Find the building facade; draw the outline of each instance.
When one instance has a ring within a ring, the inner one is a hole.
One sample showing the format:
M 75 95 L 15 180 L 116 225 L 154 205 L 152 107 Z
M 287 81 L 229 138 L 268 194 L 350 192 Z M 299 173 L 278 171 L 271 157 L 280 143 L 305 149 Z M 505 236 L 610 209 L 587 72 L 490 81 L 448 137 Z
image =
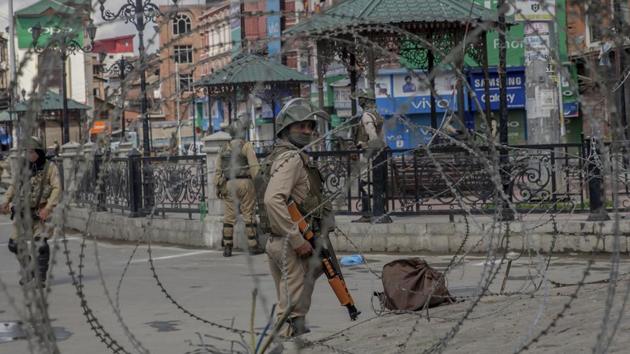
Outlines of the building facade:
M 16 62 L 18 66 L 22 66 L 21 76 L 17 78 L 17 92 L 25 91 L 27 96 L 33 91 L 33 84 L 36 79 L 39 83 L 38 88 L 60 93 L 62 85 L 61 68 L 65 64 L 66 76 L 67 97 L 80 103 L 92 106 L 93 102 L 92 79 L 93 70 L 89 56 L 82 52 L 68 53 L 67 61 L 63 63 L 59 52 L 55 50 L 44 50 L 34 54 L 30 53 L 33 46 L 32 28 L 38 24 L 43 30 L 36 46 L 41 49 L 48 45 L 52 34 L 64 31 L 75 34 L 74 40 L 83 46 L 89 45 L 89 40 L 85 29 L 89 19 L 90 5 L 90 0 L 41 0 L 29 6 L 20 9 L 15 12 L 16 34 L 15 38 L 16 56 Z M 70 141 L 78 141 L 84 140 L 87 127 L 87 120 L 81 118 L 70 120 Z M 56 121 L 49 121 L 46 126 L 61 125 Z M 87 115 L 91 116 L 92 112 L 88 111 Z
M 208 9 L 208 5 L 180 5 L 178 9 L 178 13 L 159 27 L 160 86 L 162 109 L 166 120 L 186 119 L 194 113 L 193 103 L 195 96 L 193 89 L 193 83 L 201 78 L 203 65 L 199 65 L 208 47 L 208 43 L 202 25 L 202 16 Z M 162 6 L 161 10 L 165 12 L 170 10 L 170 6 Z
M 629 119 L 630 105 L 630 84 L 617 87 L 618 81 L 622 79 L 630 54 L 629 48 L 630 44 L 627 34 L 630 29 L 630 0 L 605 0 L 600 2 L 600 6 L 588 8 L 583 2 L 573 0 L 567 0 L 568 11 L 567 24 L 569 53 L 571 61 L 576 64 L 579 81 L 581 111 L 584 117 L 583 127 L 585 135 L 597 137 L 607 140 L 615 138 L 613 129 L 617 120 L 623 120 L 619 111 L 619 98 L 615 96 L 618 90 L 625 90 L 626 125 Z M 615 54 L 621 44 L 625 53 L 626 63 L 621 65 L 621 72 L 617 72 Z M 616 35 L 615 29 L 619 21 L 623 23 L 622 33 L 626 34 L 624 44 L 620 39 L 625 37 Z M 610 94 L 606 88 L 618 87 L 614 94 Z
M 9 107 L 10 91 L 9 93 L 10 80 L 10 76 L 8 50 L 8 40 L 4 34 L 5 33 L 0 33 L 0 111 L 5 110 Z

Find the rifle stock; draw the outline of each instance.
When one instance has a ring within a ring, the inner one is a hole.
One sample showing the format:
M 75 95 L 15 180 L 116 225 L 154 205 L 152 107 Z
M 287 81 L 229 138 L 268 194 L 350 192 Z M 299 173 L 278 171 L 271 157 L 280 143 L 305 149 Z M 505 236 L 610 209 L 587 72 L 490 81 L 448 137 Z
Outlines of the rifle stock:
M 329 284 L 337 297 L 341 305 L 346 307 L 349 313 L 351 320 L 356 320 L 361 312 L 357 310 L 351 295 L 347 288 L 346 284 L 340 269 L 337 269 L 328 249 L 322 247 L 319 255 L 322 260 L 324 273 L 326 274 Z M 288 205 L 288 210 L 292 220 L 297 223 L 299 229 L 303 236 L 311 245 L 314 249 L 318 249 L 315 240 L 315 236 L 309 224 L 304 219 L 295 202 L 291 201 Z

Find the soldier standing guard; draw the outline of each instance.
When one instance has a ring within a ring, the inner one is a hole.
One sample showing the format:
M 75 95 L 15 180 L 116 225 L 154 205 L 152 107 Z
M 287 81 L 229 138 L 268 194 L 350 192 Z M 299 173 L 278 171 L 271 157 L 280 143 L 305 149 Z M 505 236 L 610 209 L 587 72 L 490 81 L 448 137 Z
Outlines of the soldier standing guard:
M 49 236 L 46 232 L 44 223 L 48 220 L 53 210 L 60 200 L 62 188 L 58 170 L 55 164 L 46 159 L 46 153 L 43 145 L 36 137 L 29 137 L 26 142 L 27 156 L 29 160 L 30 174 L 30 209 L 32 221 L 30 240 L 24 240 L 24 236 L 18 234 L 19 227 L 14 220 L 12 234 L 8 244 L 9 250 L 16 255 L 27 277 L 20 280 L 21 284 L 29 283 L 34 277 L 35 273 L 31 270 L 28 243 L 22 241 L 30 241 L 35 243 L 35 249 L 37 253 L 37 265 L 40 282 L 44 287 L 49 266 L 50 250 L 47 240 Z M 5 195 L 5 203 L 0 207 L 4 214 L 19 212 L 26 205 L 26 201 L 22 200 L 17 206 L 14 199 L 19 188 L 12 183 L 20 184 L 24 182 L 16 176 Z
M 375 96 L 372 91 L 361 90 L 354 98 L 358 99 L 359 103 L 362 109 L 362 113 L 358 122 L 357 126 L 353 129 L 354 141 L 357 148 L 366 150 L 361 159 L 357 167 L 367 169 L 371 158 L 372 160 L 372 167 L 373 185 L 383 187 L 386 180 L 387 167 L 383 162 L 386 157 L 381 152 L 385 147 L 383 128 L 384 120 L 377 110 Z M 371 211 L 369 194 L 366 189 L 368 185 L 368 172 L 360 172 L 359 183 L 361 196 L 362 212 L 362 217 L 354 222 L 371 222 Z M 373 194 L 378 194 L 374 190 Z
M 221 147 L 216 164 L 215 185 L 218 198 L 224 200 L 224 212 L 222 245 L 224 249 L 223 257 L 231 257 L 234 240 L 234 229 L 238 210 L 245 221 L 247 239 L 250 255 L 265 253 L 259 245 L 256 236 L 256 219 L 255 215 L 256 195 L 253 182 L 253 178 L 258 174 L 259 166 L 253 146 L 250 142 L 244 140 L 246 127 L 241 120 L 236 120 L 229 126 L 228 133 L 232 136 L 232 140 Z
M 305 317 L 309 310 L 315 281 L 322 273 L 321 264 L 318 253 L 303 237 L 295 223 L 291 219 L 288 209 L 288 202 L 294 201 L 312 230 L 321 241 L 326 243 L 328 233 L 334 229 L 334 219 L 331 203 L 324 198 L 322 178 L 317 167 L 309 163 L 308 157 L 301 149 L 307 148 L 315 135 L 317 117 L 328 119 L 325 112 L 315 110 L 306 99 L 298 98 L 288 101 L 276 118 L 276 132 L 279 139 L 270 155 L 262 165 L 261 176 L 268 181 L 264 194 L 264 216 L 261 212 L 261 228 L 268 223 L 262 220 L 267 219 L 270 230 L 262 230 L 270 233 L 266 248 L 279 302 L 277 316 L 281 319 L 288 310 L 288 324 L 280 331 L 283 336 L 296 336 L 308 332 L 305 323 Z

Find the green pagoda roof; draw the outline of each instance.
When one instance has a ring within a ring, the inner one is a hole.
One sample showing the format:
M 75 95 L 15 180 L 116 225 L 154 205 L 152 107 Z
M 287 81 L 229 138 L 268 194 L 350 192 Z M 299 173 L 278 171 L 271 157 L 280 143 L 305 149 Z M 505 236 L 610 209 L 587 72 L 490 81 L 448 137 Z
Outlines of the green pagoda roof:
M 316 32 L 323 32 L 361 26 L 382 24 L 429 23 L 460 23 L 482 21 L 496 21 L 498 12 L 476 4 L 471 0 L 347 0 L 329 8 L 322 13 L 309 18 L 284 32 L 288 35 L 306 34 Z
M 41 103 L 41 111 L 57 111 L 63 109 L 63 100 L 60 94 L 56 93 L 52 91 L 48 91 L 42 98 Z M 87 110 L 91 108 L 91 107 L 76 101 L 69 98 L 68 101 L 68 110 Z M 20 102 L 15 105 L 15 112 L 26 112 L 31 106 L 31 98 L 25 102 Z
M 300 83 L 312 82 L 313 78 L 284 65 L 267 59 L 257 55 L 246 54 L 238 57 L 228 65 L 212 74 L 205 77 L 195 83 L 195 86 L 231 86 L 252 84 L 264 82 L 269 83 L 292 82 Z

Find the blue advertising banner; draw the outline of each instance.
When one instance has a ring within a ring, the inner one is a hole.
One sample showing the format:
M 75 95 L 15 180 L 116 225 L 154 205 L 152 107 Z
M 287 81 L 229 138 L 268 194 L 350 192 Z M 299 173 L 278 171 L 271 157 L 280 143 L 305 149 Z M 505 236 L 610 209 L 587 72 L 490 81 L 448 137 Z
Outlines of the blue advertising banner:
M 275 60 L 280 61 L 281 57 L 281 24 L 279 15 L 268 15 L 266 20 L 267 26 L 268 43 L 267 45 L 269 58 Z M 280 0 L 267 0 L 266 10 L 270 13 L 280 13 Z
M 222 123 L 224 119 L 223 110 L 223 105 L 221 99 L 217 99 L 213 102 L 212 107 L 211 117 L 212 123 L 212 127 L 214 132 L 221 130 L 221 123 Z
M 578 117 L 579 115 L 579 102 L 567 102 L 563 103 L 563 116 L 566 118 L 574 117 Z
M 424 114 L 420 115 L 416 115 L 406 118 L 389 118 L 384 126 L 384 134 L 387 145 L 392 149 L 409 149 L 418 147 L 420 145 L 425 145 L 430 141 L 432 136 L 431 121 L 430 115 Z M 438 124 L 439 126 L 444 118 L 444 114 L 438 115 Z
M 425 73 L 419 72 L 412 74 L 403 70 L 387 74 L 378 74 L 376 81 L 376 101 L 378 110 L 380 114 L 388 116 L 396 114 L 408 115 L 409 114 L 425 114 L 431 112 L 431 93 Z M 435 79 L 435 90 L 439 97 L 436 97 L 436 112 L 443 113 L 446 109 L 457 110 L 457 105 L 455 91 L 456 79 L 452 73 L 444 73 L 438 75 Z
M 525 78 L 524 68 L 508 69 L 507 75 L 507 93 L 508 109 L 518 109 L 525 108 L 526 95 Z M 473 89 L 474 93 L 479 101 L 482 109 L 485 109 L 485 92 L 484 76 L 482 71 L 474 71 L 469 74 L 469 82 Z M 499 81 L 498 74 L 495 69 L 491 69 L 490 74 L 489 86 L 491 110 L 499 110 Z M 477 109 L 476 104 L 472 101 L 472 108 L 475 112 Z
M 241 25 L 241 0 L 230 0 L 230 30 L 231 38 L 233 42 L 232 51 L 232 57 L 234 57 L 241 52 L 241 38 L 242 34 Z

